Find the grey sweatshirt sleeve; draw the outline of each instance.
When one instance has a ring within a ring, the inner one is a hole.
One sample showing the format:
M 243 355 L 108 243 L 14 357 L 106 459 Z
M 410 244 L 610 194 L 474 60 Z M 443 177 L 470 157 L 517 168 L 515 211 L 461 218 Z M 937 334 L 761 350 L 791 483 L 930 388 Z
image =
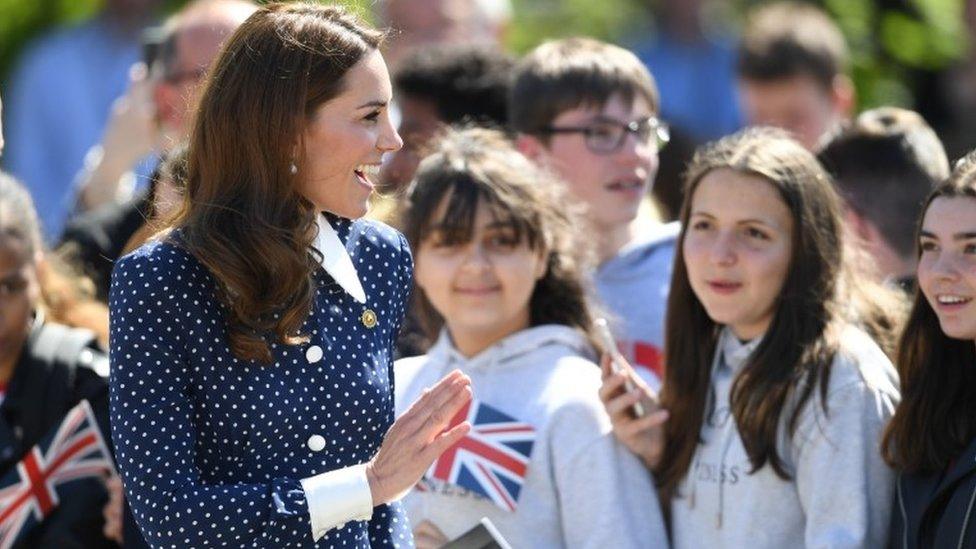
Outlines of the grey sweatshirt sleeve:
M 828 410 L 825 418 L 820 398 L 811 398 L 807 411 L 794 437 L 794 456 L 796 467 L 796 486 L 805 517 L 805 547 L 810 548 L 865 548 L 882 547 L 886 543 L 894 486 L 894 474 L 882 460 L 879 447 L 882 430 L 895 408 L 897 396 L 871 387 L 859 379 L 832 390 L 828 397 Z
M 651 475 L 638 459 L 617 442 L 613 436 L 602 408 L 597 401 L 593 403 L 574 403 L 559 412 L 551 428 L 553 473 L 558 487 L 558 502 L 566 548 L 668 548 L 668 539 Z

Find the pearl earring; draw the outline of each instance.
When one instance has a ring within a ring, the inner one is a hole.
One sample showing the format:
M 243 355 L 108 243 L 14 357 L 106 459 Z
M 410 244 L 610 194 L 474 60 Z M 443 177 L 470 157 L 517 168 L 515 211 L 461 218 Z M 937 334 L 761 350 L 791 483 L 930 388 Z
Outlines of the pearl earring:
M 289 166 L 289 170 L 292 175 L 297 174 L 298 170 L 297 165 L 292 161 Z

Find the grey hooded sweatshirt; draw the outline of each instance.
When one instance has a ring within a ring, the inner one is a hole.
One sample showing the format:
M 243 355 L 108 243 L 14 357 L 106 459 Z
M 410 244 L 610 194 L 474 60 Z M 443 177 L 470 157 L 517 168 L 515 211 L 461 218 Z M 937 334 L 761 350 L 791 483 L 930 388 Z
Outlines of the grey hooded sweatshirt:
M 508 511 L 459 487 L 425 479 L 402 500 L 412 525 L 429 520 L 451 540 L 476 525 L 482 517 L 488 517 L 514 548 L 667 548 L 668 540 L 651 476 L 643 464 L 613 437 L 611 425 L 597 393 L 601 384 L 599 367 L 589 359 L 593 352 L 580 332 L 564 326 L 542 325 L 517 332 L 470 359 L 459 354 L 445 331 L 426 356 L 401 359 L 395 363 L 396 407 L 398 415 L 444 375 L 457 367 L 471 378 L 474 398 L 536 428 L 536 438 L 515 512 Z
M 896 373 L 891 363 L 872 339 L 856 328 L 845 329 L 832 367 L 828 386 L 826 415 L 818 385 L 805 405 L 792 438 L 786 431 L 787 412 L 781 415 L 779 452 L 792 479 L 780 479 L 768 463 L 754 474 L 729 408 L 729 394 L 732 383 L 761 338 L 743 345 L 726 326 L 720 336 L 711 378 L 714 399 L 709 401 L 701 434 L 701 443 L 671 505 L 673 545 L 677 548 L 746 548 L 750 549 L 811 548 L 878 548 L 886 543 L 894 486 L 894 475 L 881 458 L 879 448 L 882 429 L 893 413 L 899 398 Z

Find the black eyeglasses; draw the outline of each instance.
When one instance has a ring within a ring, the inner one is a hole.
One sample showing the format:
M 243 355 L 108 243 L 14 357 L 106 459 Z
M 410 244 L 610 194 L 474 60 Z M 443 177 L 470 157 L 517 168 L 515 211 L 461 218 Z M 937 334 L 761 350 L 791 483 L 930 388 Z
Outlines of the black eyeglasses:
M 578 133 L 583 134 L 586 146 L 592 152 L 598 154 L 608 154 L 616 152 L 623 146 L 628 134 L 634 134 L 638 141 L 644 143 L 653 144 L 658 151 L 670 141 L 670 132 L 667 124 L 653 116 L 626 123 L 607 118 L 598 118 L 584 126 L 550 127 L 541 128 L 536 133 L 543 134 Z

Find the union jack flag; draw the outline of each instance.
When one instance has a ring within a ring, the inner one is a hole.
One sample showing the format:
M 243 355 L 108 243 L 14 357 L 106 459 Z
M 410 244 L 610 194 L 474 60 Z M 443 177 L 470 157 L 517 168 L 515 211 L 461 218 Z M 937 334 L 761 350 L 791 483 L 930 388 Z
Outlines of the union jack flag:
M 10 548 L 20 535 L 43 521 L 59 504 L 59 490 L 62 495 L 72 482 L 91 477 L 101 478 L 108 474 L 115 474 L 111 455 L 103 439 L 88 401 L 83 401 L 68 412 L 57 429 L 30 450 L 19 463 L 0 480 L 0 549 Z
M 519 421 L 492 407 L 473 398 L 451 421 L 448 429 L 467 420 L 473 427 L 463 439 L 443 453 L 431 466 L 426 475 L 430 478 L 457 485 L 486 498 L 507 511 L 515 511 L 536 436 L 533 426 Z

